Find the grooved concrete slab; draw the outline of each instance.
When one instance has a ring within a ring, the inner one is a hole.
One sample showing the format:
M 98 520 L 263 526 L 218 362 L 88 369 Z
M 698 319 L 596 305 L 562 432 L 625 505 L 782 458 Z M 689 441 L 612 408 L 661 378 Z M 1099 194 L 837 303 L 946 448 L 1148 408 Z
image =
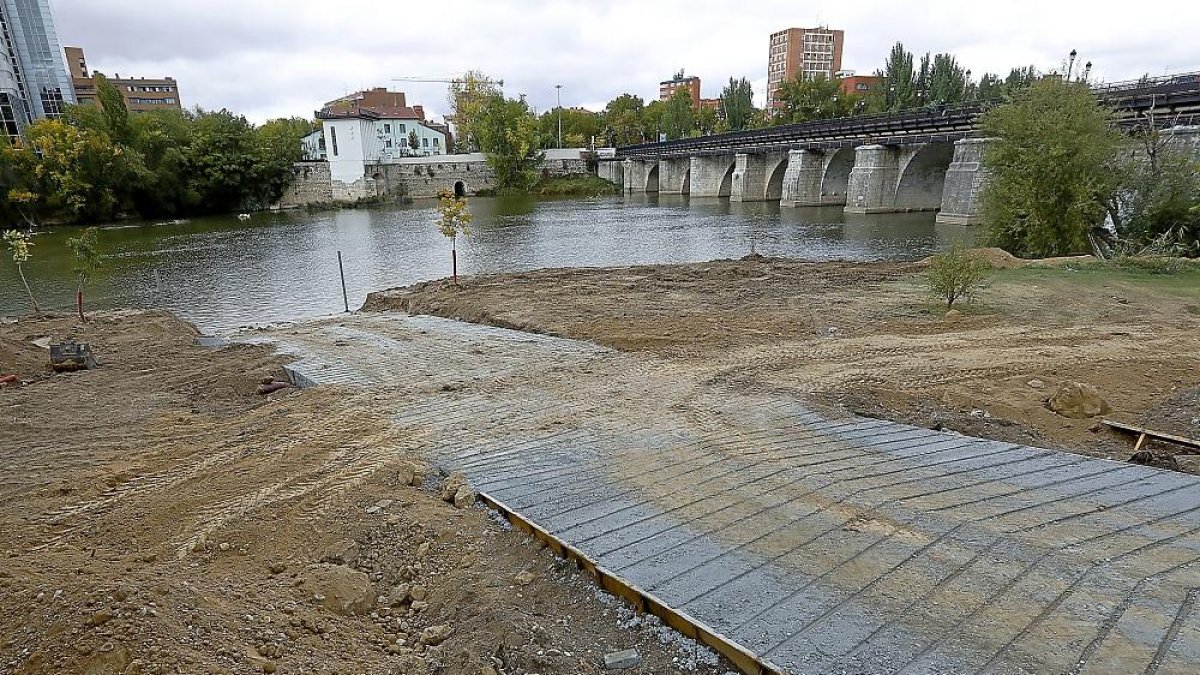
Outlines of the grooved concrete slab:
M 963 437 L 879 420 L 822 416 L 784 395 L 714 384 L 707 373 L 580 343 L 424 317 L 364 315 L 286 328 L 260 336 L 301 357 L 292 370 L 308 382 L 371 387 L 398 423 L 428 437 L 430 455 L 448 469 L 462 468 L 475 484 L 629 580 L 792 673 L 1196 673 L 1200 666 L 1200 478 L 1049 450 Z

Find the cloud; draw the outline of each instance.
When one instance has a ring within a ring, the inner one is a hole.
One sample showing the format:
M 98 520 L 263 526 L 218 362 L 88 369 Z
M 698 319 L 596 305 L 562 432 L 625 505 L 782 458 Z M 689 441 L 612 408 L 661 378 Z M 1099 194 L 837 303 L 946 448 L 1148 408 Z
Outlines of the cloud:
M 525 94 L 536 109 L 555 105 L 555 84 L 562 84 L 563 104 L 599 107 L 624 91 L 656 99 L 659 83 L 681 67 L 703 79 L 703 96 L 715 97 L 730 77 L 748 77 L 763 103 L 768 36 L 777 29 L 821 23 L 847 31 L 844 67 L 866 73 L 881 67 L 891 45 L 899 40 L 916 53 L 950 51 L 977 75 L 1029 64 L 1045 69 L 1058 67 L 1073 47 L 1094 64 L 1094 74 L 1109 80 L 1133 78 L 1147 72 L 1200 70 L 1191 28 L 1200 24 L 1200 3 L 1172 0 L 1152 7 L 1105 1 L 974 3 L 961 0 L 818 2 L 799 7 L 795 0 L 606 0 L 460 0 L 454 3 L 345 0 L 53 0 L 61 42 L 85 48 L 91 67 L 125 76 L 176 77 L 184 104 L 235 110 L 258 122 L 276 116 L 309 116 L 324 101 L 367 86 L 400 88 L 436 115 L 446 112 L 444 83 L 392 83 L 394 77 L 448 77 L 475 67 L 504 80 L 508 95 Z

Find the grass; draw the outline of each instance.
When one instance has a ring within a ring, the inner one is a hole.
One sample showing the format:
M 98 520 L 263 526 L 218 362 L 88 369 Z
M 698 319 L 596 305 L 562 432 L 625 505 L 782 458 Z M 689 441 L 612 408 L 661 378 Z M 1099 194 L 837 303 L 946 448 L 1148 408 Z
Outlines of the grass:
M 608 181 L 591 174 L 585 174 L 543 179 L 530 191 L 534 194 L 540 196 L 596 196 L 616 194 L 620 191 L 619 187 Z

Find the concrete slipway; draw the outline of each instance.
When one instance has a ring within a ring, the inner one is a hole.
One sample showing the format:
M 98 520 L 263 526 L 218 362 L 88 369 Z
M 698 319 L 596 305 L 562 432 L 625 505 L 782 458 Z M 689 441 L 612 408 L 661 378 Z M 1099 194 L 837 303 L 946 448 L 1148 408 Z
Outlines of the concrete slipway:
M 700 371 L 582 343 L 426 317 L 357 315 L 259 332 L 247 339 L 274 342 L 300 359 L 291 367 L 302 382 L 372 388 L 376 402 L 394 412 L 395 423 L 426 439 L 431 458 L 448 469 L 462 469 L 475 485 L 628 581 L 790 673 L 1198 673 L 1200 661 L 1200 478 L 1043 449 L 970 438 L 878 420 L 817 414 L 788 394 L 724 385 Z

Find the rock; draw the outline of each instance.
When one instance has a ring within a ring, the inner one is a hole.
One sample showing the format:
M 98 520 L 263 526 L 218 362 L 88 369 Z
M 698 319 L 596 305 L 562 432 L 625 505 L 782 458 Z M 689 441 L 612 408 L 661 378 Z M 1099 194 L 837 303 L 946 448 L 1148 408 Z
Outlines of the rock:
M 262 667 L 262 671 L 265 673 L 274 673 L 278 670 L 276 664 L 272 661 L 267 661 L 263 662 Z
M 358 553 L 358 544 L 354 541 L 349 539 L 345 539 L 337 542 L 329 547 L 324 553 L 321 561 L 336 564 L 348 564 L 354 561 Z
M 415 613 L 419 613 L 425 611 L 429 606 L 427 602 L 415 600 L 410 605 L 411 610 Z
M 531 571 L 523 571 L 514 576 L 516 583 L 522 586 L 527 586 L 534 580 L 535 576 Z
M 460 488 L 467 485 L 467 481 L 465 475 L 459 471 L 454 471 L 443 481 L 441 496 L 442 500 L 448 502 L 453 502 Z
M 208 541 L 204 535 L 200 535 L 194 543 L 191 549 L 193 553 L 200 553 L 206 550 Z
M 420 637 L 420 642 L 425 645 L 430 646 L 434 646 L 439 645 L 449 638 L 453 632 L 453 628 L 447 625 L 437 625 L 425 628 Z
M 498 675 L 497 671 L 493 667 L 489 666 L 485 666 L 481 668 L 480 675 Z
M 605 668 L 614 670 L 619 669 L 627 669 L 637 667 L 640 663 L 640 657 L 636 650 L 631 649 L 605 654 L 603 657 Z
M 454 496 L 452 502 L 455 507 L 461 509 L 470 507 L 474 505 L 476 498 L 476 493 L 468 486 L 464 485 L 459 487 Z
M 367 574 L 342 565 L 318 564 L 309 568 L 302 577 L 301 582 L 308 592 L 321 598 L 320 602 L 326 609 L 336 614 L 345 615 L 369 612 L 373 606 L 376 594 Z
M 1035 378 L 1027 381 L 1026 383 L 1029 387 L 1040 390 L 1045 388 L 1045 382 L 1039 379 Z
M 422 675 L 428 672 L 428 666 L 425 660 L 419 656 L 408 655 L 400 658 L 397 662 L 397 669 L 393 672 L 402 673 L 405 675 Z
M 415 559 L 420 560 L 424 559 L 428 553 L 430 548 L 430 542 L 422 542 L 415 553 Z
M 412 600 L 421 601 L 426 599 L 427 595 L 427 591 L 422 585 L 416 584 L 418 585 L 412 585 L 409 591 L 408 595 Z
M 945 322 L 953 323 L 958 322 L 961 318 L 962 315 L 960 311 L 956 309 L 950 309 L 945 313 L 944 318 Z
M 393 606 L 398 606 L 409 600 L 410 586 L 407 584 L 401 584 L 392 588 L 387 599 L 388 603 Z
M 218 546 L 219 550 L 223 552 L 230 550 L 231 546 L 228 542 L 221 542 Z
M 1064 382 L 1048 400 L 1047 407 L 1054 412 L 1065 417 L 1075 419 L 1082 419 L 1091 418 L 1109 412 L 1111 408 L 1095 388 L 1087 384 L 1072 382 Z
M 93 626 L 99 626 L 104 624 L 111 620 L 114 616 L 112 612 L 108 610 L 100 610 L 90 616 L 87 621 L 88 625 Z

